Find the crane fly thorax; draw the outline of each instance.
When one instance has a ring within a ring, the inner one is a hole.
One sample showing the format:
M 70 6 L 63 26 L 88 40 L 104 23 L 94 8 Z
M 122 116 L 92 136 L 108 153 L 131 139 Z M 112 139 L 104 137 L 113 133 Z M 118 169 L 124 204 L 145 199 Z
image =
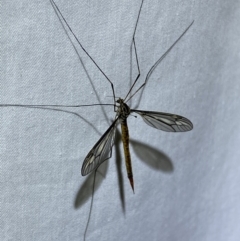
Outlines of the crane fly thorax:
M 125 103 L 124 104 L 124 100 L 120 98 L 116 101 L 119 105 L 118 107 L 117 105 L 117 115 L 118 115 L 120 120 L 124 121 L 129 116 L 131 111 L 130 110 L 129 106 Z

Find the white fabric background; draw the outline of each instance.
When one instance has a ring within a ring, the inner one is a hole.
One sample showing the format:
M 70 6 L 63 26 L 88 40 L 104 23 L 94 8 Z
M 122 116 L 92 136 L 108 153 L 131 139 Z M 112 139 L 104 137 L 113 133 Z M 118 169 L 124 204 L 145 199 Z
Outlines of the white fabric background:
M 240 2 L 236 0 L 169 1 L 145 0 L 136 36 L 142 81 L 153 64 L 167 49 L 194 19 L 195 23 L 154 72 L 143 93 L 139 109 L 152 110 L 180 114 L 190 119 L 194 125 L 193 131 L 186 133 L 164 133 L 148 126 L 139 118 L 129 117 L 129 126 L 132 143 L 131 149 L 135 182 L 135 195 L 131 190 L 126 176 L 123 155 L 120 156 L 123 179 L 122 187 L 124 199 L 119 195 L 119 174 L 116 167 L 116 150 L 123 149 L 120 142 L 114 146 L 106 177 L 102 182 L 98 181 L 98 189 L 95 194 L 92 212 L 86 240 L 151 240 L 238 241 L 240 236 L 240 193 L 239 189 L 240 177 L 239 157 L 240 153 L 240 104 L 239 100 L 240 86 Z M 80 170 L 84 158 L 114 117 L 113 109 L 106 106 L 107 120 L 102 109 L 98 107 L 74 109 L 87 121 L 68 113 L 34 109 L 0 108 L 1 227 L 0 240 L 46 240 L 82 240 L 89 212 L 91 185 L 90 177 L 81 177 Z M 45 0 L 16 0 L 1 2 L 1 62 L 0 103 L 37 104 L 84 104 L 99 103 L 94 90 L 99 94 L 102 103 L 112 103 L 111 86 L 80 49 L 79 53 L 89 76 L 85 72 L 49 1 Z M 115 85 L 116 95 L 123 98 L 129 87 L 129 49 L 140 1 L 94 0 L 71 1 L 57 0 L 58 5 L 75 33 L 88 51 Z M 91 79 L 95 87 L 90 84 Z

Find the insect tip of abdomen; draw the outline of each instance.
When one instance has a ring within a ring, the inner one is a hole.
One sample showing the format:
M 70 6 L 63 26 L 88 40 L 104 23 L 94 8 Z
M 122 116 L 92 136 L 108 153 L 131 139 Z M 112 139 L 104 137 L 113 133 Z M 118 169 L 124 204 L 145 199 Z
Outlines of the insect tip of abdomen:
M 129 177 L 130 184 L 132 188 L 134 194 L 134 184 L 133 177 Z

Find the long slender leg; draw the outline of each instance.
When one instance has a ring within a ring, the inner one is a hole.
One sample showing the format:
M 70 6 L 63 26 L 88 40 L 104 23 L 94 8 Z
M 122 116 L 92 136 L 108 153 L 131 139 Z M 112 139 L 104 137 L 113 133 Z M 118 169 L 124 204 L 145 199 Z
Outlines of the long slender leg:
M 152 73 L 158 65 L 166 56 L 177 43 L 185 34 L 187 32 L 194 22 L 193 20 L 191 23 L 178 38 L 167 50 L 154 64 L 150 69 L 146 76 L 144 83 L 135 91 L 135 93 L 130 96 L 127 101 L 124 102 L 128 102 L 139 90 L 145 86 Z
M 78 105 L 36 105 L 32 104 L 34 105 L 30 105 L 14 104 L 0 104 L 0 107 L 19 107 L 32 108 L 30 107 L 36 108 L 47 107 L 45 108 L 50 107 L 66 107 L 66 108 L 70 107 L 74 108 L 78 107 L 82 107 L 99 106 L 114 106 L 114 104 L 94 104 Z
M 131 54 L 132 52 L 132 46 L 134 46 L 135 57 L 137 65 L 138 70 L 138 74 L 129 91 L 124 99 L 124 101 L 126 100 L 128 96 L 131 92 L 134 86 L 137 82 L 141 74 L 140 71 L 139 63 L 138 58 L 136 45 L 135 40 L 135 36 L 139 20 L 144 0 L 142 0 L 140 8 L 138 14 L 137 20 L 135 26 L 133 35 L 132 40 L 130 51 Z M 132 59 L 132 53 L 131 55 L 131 61 Z M 131 72 L 132 74 L 132 69 Z
M 112 82 L 103 71 L 91 56 L 86 50 L 81 43 L 77 37 L 74 33 L 64 17 L 60 10 L 56 4 L 54 0 L 50 0 L 50 4 L 51 3 L 53 7 L 61 17 L 69 30 L 81 48 L 92 61 L 99 70 L 109 82 L 111 86 L 113 92 L 114 104 L 115 102 L 115 92 L 114 87 Z

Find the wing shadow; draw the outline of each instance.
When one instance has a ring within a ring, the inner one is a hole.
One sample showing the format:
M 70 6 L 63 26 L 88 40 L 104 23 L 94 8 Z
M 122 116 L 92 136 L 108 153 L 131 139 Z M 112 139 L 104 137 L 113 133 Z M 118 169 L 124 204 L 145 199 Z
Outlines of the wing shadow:
M 141 160 L 147 165 L 151 168 L 155 170 L 158 170 L 169 173 L 173 172 L 174 168 L 174 167 L 170 159 L 167 155 L 160 151 L 144 143 L 140 142 L 136 140 L 131 139 L 130 142 L 137 157 Z
M 76 196 L 74 206 L 76 209 L 79 208 L 86 202 L 90 199 L 99 188 L 100 187 L 102 182 L 106 176 L 108 167 L 108 160 L 101 164 L 97 170 L 97 172 L 95 178 L 95 183 L 94 180 L 95 171 L 88 175 L 84 182 L 81 186 Z M 94 186 L 94 194 L 93 191 L 93 184 Z

